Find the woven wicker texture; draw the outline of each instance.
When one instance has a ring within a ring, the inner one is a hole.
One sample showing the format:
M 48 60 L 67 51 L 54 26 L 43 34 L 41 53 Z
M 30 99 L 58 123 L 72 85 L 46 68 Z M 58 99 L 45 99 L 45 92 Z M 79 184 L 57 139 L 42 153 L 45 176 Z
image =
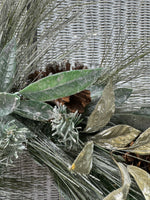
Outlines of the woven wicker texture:
M 0 200 L 52 200 L 63 200 L 59 197 L 59 193 L 58 193 L 53 181 L 47 168 L 41 166 L 35 163 L 35 161 L 26 153 L 25 153 L 14 163 L 15 167 L 9 167 L 7 171 L 0 178 Z
M 99 66 L 102 60 L 104 53 L 106 54 L 103 66 L 112 68 L 122 61 L 125 58 L 132 53 L 150 37 L 150 0 L 106 0 L 108 1 L 98 0 L 93 1 L 85 0 L 84 2 L 80 0 L 76 1 L 72 0 L 67 0 L 55 9 L 55 11 L 51 18 L 47 18 L 41 25 L 38 30 L 38 38 L 40 38 L 48 28 L 56 25 L 57 20 L 62 20 L 62 16 L 67 20 L 72 13 L 80 12 L 77 14 L 79 14 L 73 22 L 65 25 L 64 28 L 57 32 L 57 33 L 51 41 L 45 39 L 45 43 L 53 43 L 47 54 L 42 59 L 41 63 L 39 63 L 39 67 L 45 67 L 46 64 L 58 60 L 65 54 L 64 59 L 69 60 L 72 64 L 78 61 L 83 63 L 89 67 L 95 67 Z M 126 87 L 133 88 L 133 92 L 127 104 L 124 105 L 124 109 L 132 110 L 144 106 L 148 106 L 150 102 L 150 84 L 149 80 L 150 72 L 150 62 L 149 55 L 139 62 L 133 65 L 127 70 L 125 70 L 125 76 L 128 76 L 129 72 L 134 68 L 134 73 L 132 72 L 133 77 L 139 70 L 141 77 L 131 81 L 124 85 Z M 71 12 L 67 13 L 70 7 L 72 7 Z M 73 50 L 70 54 L 65 53 Z M 120 83 L 118 87 L 122 86 Z M 40 46 L 44 44 L 39 44 Z

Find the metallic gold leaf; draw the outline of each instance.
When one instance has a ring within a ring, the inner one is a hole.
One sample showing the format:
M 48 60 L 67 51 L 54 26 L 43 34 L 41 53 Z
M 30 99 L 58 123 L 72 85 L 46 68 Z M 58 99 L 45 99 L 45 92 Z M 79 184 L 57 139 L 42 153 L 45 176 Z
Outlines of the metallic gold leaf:
M 76 172 L 82 174 L 89 174 L 91 170 L 92 166 L 92 161 L 93 147 L 93 143 L 94 142 L 90 141 L 88 142 L 87 142 L 85 146 L 75 160 L 69 169 L 74 172 Z
M 115 98 L 112 81 L 109 81 L 107 85 L 106 85 L 104 89 L 101 97 L 96 106 L 94 110 L 89 117 L 87 123 L 87 125 L 84 131 L 88 133 L 96 132 L 97 131 L 104 127 L 109 121 L 112 115 L 115 111 Z
M 110 149 L 117 148 L 121 148 L 126 146 L 131 142 L 139 135 L 141 131 L 138 130 L 130 126 L 126 125 L 117 125 L 113 127 L 112 127 L 101 132 L 92 137 L 92 140 L 97 144 L 106 148 Z
M 150 128 L 147 129 L 147 130 L 142 133 L 132 146 L 128 148 L 129 151 L 135 153 L 142 155 L 150 155 Z
M 120 189 L 115 190 L 109 194 L 109 195 L 104 198 L 104 200 L 126 200 L 128 193 L 130 187 L 131 181 L 127 168 L 121 163 L 118 163 L 116 162 L 121 172 L 122 182 L 122 187 L 118 188 Z
M 150 200 L 150 175 L 145 171 L 135 166 L 129 165 L 127 168 L 129 172 L 134 178 L 136 182 L 143 194 L 146 200 Z

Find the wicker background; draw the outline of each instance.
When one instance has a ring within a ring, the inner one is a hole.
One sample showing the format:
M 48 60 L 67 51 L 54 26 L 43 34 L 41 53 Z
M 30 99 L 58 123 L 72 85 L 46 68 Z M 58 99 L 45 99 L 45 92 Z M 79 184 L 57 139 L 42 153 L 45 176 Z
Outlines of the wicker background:
M 134 52 L 135 47 L 140 45 L 142 42 L 147 40 L 150 36 L 150 0 L 109 0 L 105 1 L 101 0 L 83 0 L 85 1 L 77 0 L 66 0 L 61 6 L 57 7 L 54 14 L 50 18 L 46 18 L 38 29 L 38 39 L 43 35 L 45 30 L 50 28 L 55 20 L 61 20 L 60 16 L 64 16 L 67 20 L 71 13 L 79 11 L 79 15 L 73 22 L 68 24 L 61 30 L 57 32 L 57 37 L 53 38 L 53 42 L 49 41 L 45 38 L 44 43 L 38 43 L 39 47 L 49 42 L 52 42 L 52 46 L 48 51 L 39 64 L 39 67 L 43 67 L 50 62 L 59 60 L 62 55 L 67 51 L 75 47 L 76 50 L 62 58 L 67 59 L 73 64 L 76 61 L 81 62 L 89 67 L 97 67 L 101 62 L 101 60 L 106 49 L 112 49 L 108 52 L 107 59 L 105 62 L 108 67 L 115 65 L 119 56 L 127 52 Z M 39 166 L 26 154 L 16 162 L 16 167 L 9 168 L 7 173 L 1 177 L 0 188 L 0 199 L 15 200 L 26 200 L 30 199 L 35 200 L 58 200 L 59 196 L 55 188 L 52 180 L 47 169 Z M 139 67 L 147 69 L 144 73 L 142 70 L 140 78 L 129 82 L 124 86 L 128 87 L 132 87 L 134 90 L 133 94 L 124 108 L 129 110 L 137 108 L 141 106 L 148 106 L 150 103 L 150 66 L 149 68 L 150 58 L 147 57 L 134 67 L 135 69 Z M 125 41 L 123 48 L 120 48 L 118 54 L 116 54 L 117 44 L 121 41 Z M 63 13 L 65 8 L 70 8 L 72 5 L 73 7 L 70 13 Z
M 68 24 L 61 30 L 57 32 L 57 36 L 51 42 L 45 38 L 45 44 L 52 43 L 52 45 L 48 52 L 42 59 L 41 63 L 39 63 L 39 67 L 45 67 L 46 64 L 54 61 L 58 61 L 66 52 L 75 48 L 72 53 L 66 55 L 63 59 L 65 60 L 69 60 L 72 64 L 78 61 L 89 67 L 95 67 L 99 66 L 103 57 L 104 53 L 108 52 L 104 63 L 105 67 L 112 67 L 121 61 L 121 57 L 126 58 L 124 57 L 134 52 L 136 48 L 149 39 L 150 35 L 150 0 L 109 0 L 105 1 L 101 0 L 95 0 L 91 1 L 87 0 L 81 1 L 83 0 L 65 0 L 64 3 L 57 7 L 50 19 L 48 18 L 42 23 L 38 30 L 38 39 L 42 36 L 46 30 L 55 25 L 56 20 L 61 20 L 62 15 L 67 20 L 72 13 L 79 11 L 79 15 L 73 22 Z M 130 67 L 134 69 L 135 73 L 140 67 L 139 73 L 141 77 L 135 80 L 133 80 L 124 85 L 126 87 L 134 88 L 133 94 L 124 108 L 129 110 L 136 109 L 142 106 L 148 106 L 150 102 L 150 83 L 149 79 L 150 73 L 150 57 L 146 56 L 141 62 Z M 67 10 L 72 6 L 73 8 L 71 12 L 67 13 Z M 39 46 L 43 45 L 44 43 L 40 44 Z M 126 77 L 128 74 L 126 70 Z M 120 83 L 118 86 L 121 87 Z

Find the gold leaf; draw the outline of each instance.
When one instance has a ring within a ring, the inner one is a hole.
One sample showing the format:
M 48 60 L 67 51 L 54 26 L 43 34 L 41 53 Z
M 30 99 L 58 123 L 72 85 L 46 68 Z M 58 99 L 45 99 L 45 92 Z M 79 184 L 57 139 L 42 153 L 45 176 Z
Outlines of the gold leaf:
M 122 187 L 118 188 L 120 189 L 115 190 L 109 194 L 109 195 L 104 198 L 104 200 L 126 200 L 129 190 L 131 182 L 131 180 L 128 172 L 126 167 L 121 163 L 117 163 L 116 161 L 116 163 L 118 166 L 121 172 L 122 182 Z
M 136 182 L 143 194 L 146 200 L 150 200 L 150 175 L 145 171 L 135 166 L 129 165 L 127 168 L 129 172 L 134 178 Z
M 132 146 L 128 148 L 129 151 L 135 153 L 142 155 L 150 155 L 150 128 L 147 129 L 147 130 L 142 133 Z
M 130 126 L 126 125 L 117 125 L 113 127 L 112 127 L 101 132 L 92 137 L 92 140 L 97 144 L 106 148 L 110 149 L 117 148 L 121 148 L 126 146 L 131 142 L 139 135 L 141 131 L 138 130 Z
M 96 106 L 94 110 L 89 117 L 87 123 L 87 125 L 84 131 L 88 133 L 96 132 L 102 128 L 109 122 L 112 115 L 115 111 L 115 98 L 112 81 L 109 81 L 107 85 L 106 85 L 104 89 L 101 97 Z
M 74 172 L 76 172 L 82 174 L 89 174 L 91 170 L 92 166 L 92 162 L 93 148 L 94 145 L 92 141 L 87 142 L 86 144 L 82 150 L 73 163 L 69 169 Z

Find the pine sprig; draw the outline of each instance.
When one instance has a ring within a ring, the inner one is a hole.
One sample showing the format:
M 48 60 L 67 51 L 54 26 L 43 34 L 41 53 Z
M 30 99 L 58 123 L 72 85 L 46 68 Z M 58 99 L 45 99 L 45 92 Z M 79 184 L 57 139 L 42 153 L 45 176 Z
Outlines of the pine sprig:
M 11 121 L 6 123 L 2 122 L 0 124 L 0 164 L 3 165 L 7 166 L 13 163 L 13 160 L 14 158 L 17 159 L 20 153 L 21 153 L 26 149 L 26 145 L 27 141 L 26 134 L 29 130 L 26 128 L 18 128 L 14 120 Z
M 70 149 L 72 148 L 73 144 L 79 145 L 80 142 L 79 137 L 79 131 L 77 131 L 81 128 L 76 126 L 81 122 L 80 117 L 81 119 L 81 115 L 76 111 L 75 113 L 68 112 L 66 106 L 64 105 L 57 105 L 59 106 L 55 106 L 53 110 L 53 119 L 51 120 L 52 130 L 53 131 L 52 136 L 53 137 L 57 138 L 57 142 L 60 144 L 62 144 L 66 147 Z

